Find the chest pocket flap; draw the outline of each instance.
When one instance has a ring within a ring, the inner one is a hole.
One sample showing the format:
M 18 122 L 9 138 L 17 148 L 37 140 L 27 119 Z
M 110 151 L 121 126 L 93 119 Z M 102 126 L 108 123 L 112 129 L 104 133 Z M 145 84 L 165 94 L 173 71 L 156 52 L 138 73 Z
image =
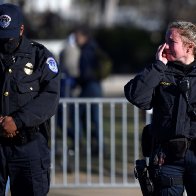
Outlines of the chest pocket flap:
M 23 83 L 25 84 L 21 83 L 17 85 L 17 86 L 19 93 L 25 93 L 34 92 L 38 92 L 40 88 L 40 86 L 38 82 L 39 81 L 33 81 L 35 82 L 27 83 Z

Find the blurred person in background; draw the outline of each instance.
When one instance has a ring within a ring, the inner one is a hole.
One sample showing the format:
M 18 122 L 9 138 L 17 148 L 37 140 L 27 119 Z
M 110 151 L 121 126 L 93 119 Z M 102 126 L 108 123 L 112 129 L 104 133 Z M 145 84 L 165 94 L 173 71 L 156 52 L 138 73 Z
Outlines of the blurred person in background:
M 61 97 L 74 97 L 78 95 L 76 91 L 75 93 L 74 91 L 77 85 L 77 80 L 75 79 L 79 77 L 79 61 L 80 51 L 76 43 L 75 37 L 74 33 L 70 33 L 68 37 L 66 39 L 64 43 L 64 46 L 60 53 L 59 59 L 59 63 L 61 68 Z
M 85 26 L 80 26 L 82 27 L 78 27 L 75 31 L 75 36 L 76 42 L 78 46 L 80 49 L 79 68 L 79 72 L 80 74 L 78 79 L 78 83 L 81 89 L 81 91 L 79 97 L 82 98 L 94 98 L 99 97 L 99 98 L 103 96 L 101 82 L 101 80 L 97 77 L 96 72 L 99 60 L 97 57 L 96 51 L 98 47 L 97 44 L 93 38 L 91 32 L 89 28 Z M 91 107 L 91 119 L 93 131 L 92 132 L 92 154 L 97 154 L 98 152 L 99 136 L 99 119 L 98 104 L 92 104 Z M 80 110 L 80 138 L 82 138 L 82 134 L 83 130 L 85 127 L 86 109 L 85 105 L 81 105 Z
M 74 33 L 70 33 L 68 37 L 66 39 L 64 43 L 64 46 L 60 53 L 59 59 L 59 63 L 61 70 L 61 84 L 60 97 L 65 98 L 65 97 L 69 98 L 73 97 L 77 97 L 79 93 L 79 91 L 77 79 L 79 76 L 79 63 L 80 51 L 76 43 L 75 37 Z M 68 128 L 68 137 L 69 135 L 74 142 L 74 133 L 72 129 L 73 129 L 74 125 L 74 111 L 73 104 L 70 104 L 68 110 L 69 110 L 68 115 L 69 120 L 68 123 L 69 123 Z M 58 124 L 61 129 L 62 129 L 62 121 L 63 123 L 62 114 L 62 108 L 63 107 L 59 106 L 58 115 Z
M 63 98 L 69 98 L 78 97 L 79 91 L 77 80 L 79 76 L 79 61 L 80 51 L 76 43 L 75 36 L 73 32 L 68 35 L 69 36 L 65 39 L 63 48 L 60 53 L 59 58 L 59 63 L 61 70 L 61 84 L 60 97 Z M 71 139 L 71 143 L 72 143 L 68 148 L 68 154 L 67 152 L 68 161 L 67 159 L 68 165 L 67 170 L 68 172 L 72 172 L 73 168 L 73 162 L 71 161 L 74 155 L 73 146 L 75 143 L 74 125 L 75 113 L 73 104 L 69 104 L 67 107 L 68 111 L 68 122 L 67 120 L 68 126 L 67 133 L 69 138 Z M 62 131 L 63 127 L 63 110 L 62 105 L 59 105 L 58 110 L 58 116 L 57 120 L 58 122 L 58 126 Z M 63 166 L 63 162 L 62 160 L 61 166 Z
M 154 187 L 154 193 L 149 195 L 160 196 L 166 196 L 170 195 L 175 196 L 182 196 L 185 188 L 188 196 L 192 196 L 196 195 L 196 108 L 196 30 L 196 26 L 190 22 L 180 21 L 169 23 L 165 37 L 165 41 L 157 50 L 155 62 L 148 66 L 139 74 L 125 85 L 125 95 L 128 101 L 142 109 L 147 110 L 153 108 L 153 115 L 149 135 L 150 133 L 153 142 L 148 145 L 153 147 L 149 153 L 150 157 L 149 171 Z
M 1 103 L 0 108 L 0 195 L 5 195 L 6 183 L 9 175 L 10 181 L 11 196 L 46 196 L 49 190 L 50 182 L 50 150 L 48 144 L 49 128 L 50 117 L 54 115 L 59 101 L 59 68 L 52 54 L 41 44 L 28 40 L 24 35 L 23 14 L 18 6 L 11 4 L 1 4 L 0 7 L 0 88 L 1 95 L 0 100 Z

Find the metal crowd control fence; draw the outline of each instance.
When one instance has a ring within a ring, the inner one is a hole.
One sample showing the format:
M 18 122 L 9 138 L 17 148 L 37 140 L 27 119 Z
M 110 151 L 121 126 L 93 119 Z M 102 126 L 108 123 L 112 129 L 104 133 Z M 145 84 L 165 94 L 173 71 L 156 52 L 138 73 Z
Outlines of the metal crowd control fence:
M 51 188 L 100 187 L 139 187 L 137 180 L 134 177 L 134 161 L 140 157 L 140 147 L 139 140 L 141 131 L 144 125 L 150 121 L 150 114 L 140 110 L 129 103 L 123 98 L 87 98 L 83 99 L 75 98 L 60 99 L 58 112 L 51 120 Z M 96 105 L 98 110 L 98 115 L 99 133 L 97 142 L 93 137 L 93 129 L 95 126 L 91 119 L 91 110 L 93 105 Z M 98 153 L 92 154 L 95 143 L 98 147 Z M 81 121 L 81 107 L 85 108 L 83 117 Z M 81 135 L 81 122 L 84 124 Z M 74 135 L 74 139 L 70 137 L 70 133 Z
M 51 118 L 51 138 L 50 142 L 51 148 L 51 188 L 77 188 L 104 187 L 108 188 L 115 187 L 140 187 L 137 181 L 134 177 L 134 161 L 140 157 L 140 144 L 139 140 L 141 131 L 144 125 L 150 123 L 151 113 L 142 111 L 130 104 L 123 98 L 95 98 L 79 99 L 75 98 L 71 99 L 60 99 L 58 114 Z M 98 145 L 99 149 L 96 155 L 92 154 L 91 144 L 92 140 L 91 133 L 93 126 L 91 122 L 91 108 L 94 103 L 98 106 L 99 126 L 99 141 Z M 80 107 L 81 105 L 85 106 L 85 117 L 86 125 L 82 140 L 84 146 L 82 151 L 79 141 L 80 137 L 79 129 L 80 125 Z M 70 128 L 70 124 L 72 124 L 72 130 L 75 134 L 74 149 L 70 149 L 70 139 L 68 133 L 68 129 Z M 9 193 L 9 182 L 7 182 L 6 195 Z M 74 119 L 69 118 L 74 116 Z M 185 191 L 184 196 L 187 195 Z M 70 123 L 71 120 L 74 123 Z

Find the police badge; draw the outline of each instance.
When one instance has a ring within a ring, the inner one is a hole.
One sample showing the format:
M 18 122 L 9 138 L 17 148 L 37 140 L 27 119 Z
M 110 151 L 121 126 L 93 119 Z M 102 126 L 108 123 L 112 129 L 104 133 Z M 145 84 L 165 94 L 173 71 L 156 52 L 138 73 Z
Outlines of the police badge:
M 10 25 L 11 19 L 11 17 L 7 15 L 1 15 L 0 18 L 0 27 L 5 28 L 6 28 Z
M 33 65 L 31 63 L 27 63 L 24 67 L 24 71 L 27 75 L 31 75 L 33 72 Z

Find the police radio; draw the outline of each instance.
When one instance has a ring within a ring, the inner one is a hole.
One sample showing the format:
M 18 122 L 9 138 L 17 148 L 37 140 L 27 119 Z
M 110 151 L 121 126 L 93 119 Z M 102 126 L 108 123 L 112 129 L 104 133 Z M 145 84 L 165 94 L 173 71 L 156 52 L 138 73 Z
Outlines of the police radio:
M 184 96 L 187 103 L 187 105 L 188 111 L 187 109 L 188 114 L 191 119 L 191 120 L 196 121 L 196 108 L 191 105 L 190 102 L 189 93 L 190 87 L 190 83 L 188 79 L 184 79 L 180 81 L 178 86 L 180 90 Z

